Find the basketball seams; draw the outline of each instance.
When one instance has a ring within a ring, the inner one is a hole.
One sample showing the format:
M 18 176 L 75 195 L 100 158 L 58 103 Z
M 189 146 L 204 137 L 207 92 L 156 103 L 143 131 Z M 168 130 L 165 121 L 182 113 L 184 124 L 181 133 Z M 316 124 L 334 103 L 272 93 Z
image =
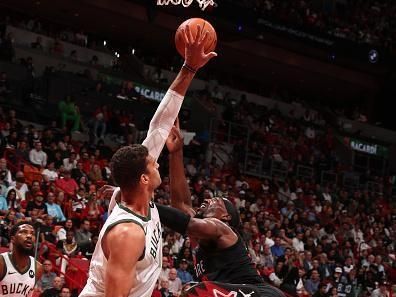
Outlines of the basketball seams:
M 210 52 L 214 51 L 217 44 L 217 34 L 213 26 L 207 21 L 201 18 L 190 18 L 181 24 L 177 30 L 176 29 L 176 34 L 175 38 L 176 48 L 179 54 L 184 58 L 184 39 L 182 35 L 181 29 L 185 28 L 186 25 L 189 25 L 191 30 L 191 34 L 194 39 L 197 35 L 197 30 L 196 25 L 201 25 L 202 27 L 201 29 L 204 35 L 206 29 L 209 33 L 208 39 L 206 41 L 204 46 L 204 50 L 206 54 Z M 191 28 L 192 25 L 195 28 Z

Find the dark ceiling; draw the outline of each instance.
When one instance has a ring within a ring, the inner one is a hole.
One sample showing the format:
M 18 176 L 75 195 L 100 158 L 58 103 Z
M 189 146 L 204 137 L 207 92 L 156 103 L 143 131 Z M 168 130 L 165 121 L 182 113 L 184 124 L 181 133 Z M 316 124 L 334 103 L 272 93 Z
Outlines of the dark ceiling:
M 361 98 L 368 99 L 376 96 L 380 89 L 383 76 L 386 72 L 382 70 L 373 73 L 333 64 L 323 59 L 311 57 L 313 56 L 326 57 L 326 51 L 309 47 L 303 43 L 287 40 L 270 33 L 266 35 L 268 39 L 275 42 L 264 42 L 246 39 L 240 33 L 231 31 L 226 21 L 213 21 L 213 25 L 219 29 L 218 58 L 210 65 L 226 75 L 233 73 L 257 82 L 263 88 L 268 88 L 274 85 L 283 86 L 307 96 L 311 96 L 321 100 L 355 100 Z M 162 10 L 156 12 L 156 16 L 153 22 L 148 22 L 146 8 L 131 1 L 117 0 L 42 0 L 38 1 L 24 0 L 12 1 L 0 0 L 0 5 L 26 15 L 38 17 L 57 23 L 67 25 L 73 28 L 81 28 L 87 32 L 126 44 L 138 42 L 141 48 L 151 48 L 158 54 L 166 52 L 175 53 L 173 38 L 175 30 L 180 23 L 188 16 L 196 14 L 196 10 L 187 10 L 182 16 L 176 17 L 168 14 Z M 278 44 L 283 42 L 284 46 Z

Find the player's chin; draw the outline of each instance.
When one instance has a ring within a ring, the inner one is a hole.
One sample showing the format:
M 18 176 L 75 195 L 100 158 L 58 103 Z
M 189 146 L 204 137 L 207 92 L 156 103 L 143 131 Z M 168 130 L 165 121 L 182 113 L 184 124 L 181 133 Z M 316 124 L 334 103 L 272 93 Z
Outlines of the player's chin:
M 24 250 L 28 251 L 32 251 L 34 248 L 34 243 L 32 242 L 25 242 L 23 245 Z
M 27 255 L 32 255 L 34 252 L 34 246 L 28 247 L 22 246 L 22 251 L 24 252 L 21 252 Z

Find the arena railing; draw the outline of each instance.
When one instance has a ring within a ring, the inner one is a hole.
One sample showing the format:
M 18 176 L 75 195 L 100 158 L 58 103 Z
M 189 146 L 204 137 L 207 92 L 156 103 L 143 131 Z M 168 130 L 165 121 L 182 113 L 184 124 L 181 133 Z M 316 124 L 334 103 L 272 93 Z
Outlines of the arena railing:
M 210 124 L 210 140 L 213 142 L 234 144 L 241 140 L 247 145 L 249 138 L 250 131 L 248 127 L 234 122 L 225 121 L 213 118 L 212 117 Z
M 338 180 L 338 176 L 335 172 L 331 171 L 329 171 L 323 170 L 325 171 L 321 171 L 321 184 L 322 186 L 328 184 L 328 183 L 337 184 Z
M 314 168 L 310 167 L 311 166 L 298 165 L 297 168 L 296 174 L 298 178 L 305 181 L 308 180 L 308 181 L 312 180 L 313 177 L 314 179 Z

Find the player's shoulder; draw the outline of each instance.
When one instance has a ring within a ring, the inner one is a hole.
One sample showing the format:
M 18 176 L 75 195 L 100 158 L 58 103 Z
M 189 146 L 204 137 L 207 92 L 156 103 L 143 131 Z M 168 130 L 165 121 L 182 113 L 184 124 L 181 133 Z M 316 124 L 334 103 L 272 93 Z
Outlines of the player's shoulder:
M 107 235 L 108 238 L 121 239 L 121 238 L 130 240 L 131 239 L 144 238 L 145 236 L 145 231 L 141 223 L 135 220 L 131 219 L 132 220 L 124 220 L 116 222 L 113 226 L 109 226 L 108 230 Z
M 232 229 L 227 224 L 220 220 L 216 218 L 206 218 L 202 219 L 204 220 L 211 223 L 215 224 L 220 227 L 225 228 Z

